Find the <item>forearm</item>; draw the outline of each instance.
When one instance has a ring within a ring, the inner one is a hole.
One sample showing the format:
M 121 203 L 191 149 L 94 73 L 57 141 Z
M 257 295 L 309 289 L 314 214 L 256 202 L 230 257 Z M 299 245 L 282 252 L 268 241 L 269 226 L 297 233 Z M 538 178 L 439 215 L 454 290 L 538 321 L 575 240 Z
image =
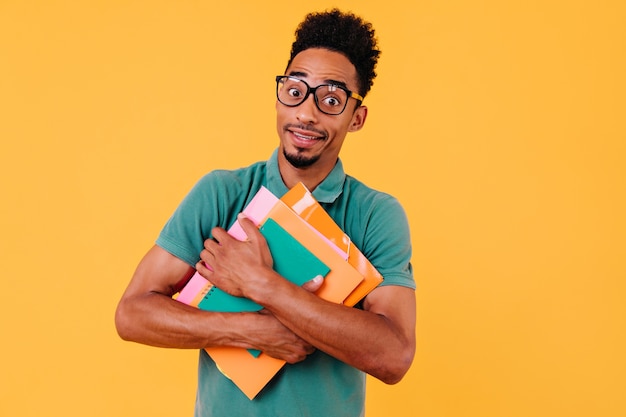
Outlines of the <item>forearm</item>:
M 363 311 L 328 302 L 286 280 L 273 270 L 267 244 L 258 230 L 248 219 L 240 218 L 240 223 L 249 238 L 243 242 L 235 240 L 222 229 L 213 228 L 214 240 L 205 240 L 205 248 L 200 255 L 202 261 L 196 265 L 196 269 L 216 286 L 232 295 L 246 297 L 263 306 L 287 328 L 301 338 L 334 357 L 376 377 L 387 383 L 396 383 L 404 376 L 412 361 L 415 348 L 415 297 L 412 289 L 395 286 L 376 288 L 365 299 Z
M 193 348 L 198 349 L 214 346 L 224 346 L 253 347 L 249 339 L 250 329 L 255 327 L 255 322 L 258 315 L 254 313 L 240 313 L 235 318 L 233 313 L 209 313 L 178 302 L 163 294 L 151 292 L 123 299 L 119 304 L 116 313 L 116 326 L 119 334 L 123 339 L 153 346 L 175 348 Z
M 405 329 L 410 326 L 398 326 L 386 316 L 375 312 L 362 310 L 328 302 L 281 279 L 274 281 L 272 285 L 258 289 L 253 297 L 293 332 L 319 349 L 338 359 L 355 367 L 387 383 L 397 383 L 409 368 L 415 351 L 414 324 L 410 332 Z M 415 306 L 406 305 L 409 310 Z

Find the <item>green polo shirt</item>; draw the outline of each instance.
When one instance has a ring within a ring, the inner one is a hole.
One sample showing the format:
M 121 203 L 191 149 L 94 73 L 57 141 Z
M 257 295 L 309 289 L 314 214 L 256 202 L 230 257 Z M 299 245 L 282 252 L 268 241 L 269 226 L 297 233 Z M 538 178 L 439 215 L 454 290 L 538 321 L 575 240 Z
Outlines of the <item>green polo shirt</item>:
M 364 415 L 365 374 L 358 370 L 319 351 L 297 364 L 284 366 L 268 385 L 253 400 L 249 400 L 232 382 L 221 374 L 205 351 L 201 349 L 200 354 L 197 398 L 195 416 L 200 417 L 256 416 L 261 417 L 334 416 L 356 417 Z M 404 210 L 396 199 L 389 195 L 372 189 L 345 173 L 339 160 L 333 170 L 313 192 L 315 198 L 384 277 L 383 285 L 397 285 L 415 289 L 411 263 L 411 247 L 408 223 Z M 288 190 L 280 175 L 276 149 L 268 161 L 258 162 L 248 167 L 234 170 L 216 170 L 204 176 L 191 190 L 166 224 L 156 242 L 159 246 L 193 266 L 198 262 L 204 240 L 211 238 L 211 229 L 217 225 L 227 230 L 235 221 L 237 216 L 263 185 L 280 199 Z

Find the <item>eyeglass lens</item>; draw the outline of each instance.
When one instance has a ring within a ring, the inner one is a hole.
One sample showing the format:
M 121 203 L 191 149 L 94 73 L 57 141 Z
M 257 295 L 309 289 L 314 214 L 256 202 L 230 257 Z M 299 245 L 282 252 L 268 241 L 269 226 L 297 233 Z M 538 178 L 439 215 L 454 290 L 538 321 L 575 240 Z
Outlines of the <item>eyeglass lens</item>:
M 307 98 L 309 90 L 313 92 L 315 96 L 315 101 L 318 107 L 322 112 L 333 115 L 340 114 L 344 109 L 348 100 L 348 95 L 346 91 L 339 87 L 334 85 L 320 85 L 314 88 L 310 88 L 304 81 L 291 77 L 283 77 L 278 80 L 277 91 L 278 100 L 285 105 L 293 107 L 302 103 Z

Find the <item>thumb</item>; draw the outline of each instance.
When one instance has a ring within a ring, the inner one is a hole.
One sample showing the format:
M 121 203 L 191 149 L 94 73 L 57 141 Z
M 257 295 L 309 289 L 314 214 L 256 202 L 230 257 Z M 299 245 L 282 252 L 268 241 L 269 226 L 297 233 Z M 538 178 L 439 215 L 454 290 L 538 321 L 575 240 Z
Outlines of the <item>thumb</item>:
M 237 220 L 243 231 L 248 238 L 249 239 L 256 235 L 261 235 L 257 227 L 254 222 L 243 213 L 238 213 Z
M 313 293 L 315 292 L 323 285 L 324 281 L 323 277 L 321 275 L 317 275 L 317 276 L 303 284 L 302 287 L 303 288 L 308 291 Z

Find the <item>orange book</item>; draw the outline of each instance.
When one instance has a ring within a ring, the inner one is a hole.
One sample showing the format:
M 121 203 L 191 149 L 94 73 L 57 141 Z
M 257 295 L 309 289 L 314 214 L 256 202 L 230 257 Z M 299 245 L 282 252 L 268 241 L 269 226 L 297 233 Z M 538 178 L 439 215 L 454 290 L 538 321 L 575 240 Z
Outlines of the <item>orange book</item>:
M 324 299 L 349 306 L 353 306 L 382 281 L 382 277 L 320 205 L 302 183 L 298 184 L 282 197 L 278 203 L 266 205 L 271 208 L 259 225 L 269 218 L 273 219 L 314 254 L 331 269 L 317 295 Z M 249 354 L 248 349 L 229 347 L 215 347 L 206 349 L 222 373 L 233 381 L 251 401 L 286 363 L 262 353 L 256 358 Z
M 326 300 L 340 304 L 356 287 L 363 279 L 362 275 L 355 269 L 330 246 L 324 238 L 303 219 L 283 203 L 279 201 L 270 211 L 267 217 L 275 222 L 330 268 L 317 295 Z M 206 349 L 222 373 L 229 378 L 252 400 L 259 392 L 283 366 L 286 362 L 271 357 L 263 353 L 255 358 L 245 349 L 228 347 L 212 347 Z
M 326 300 L 341 304 L 363 280 L 363 276 L 322 239 L 313 227 L 280 200 L 269 212 L 268 217 L 280 225 L 292 236 L 300 242 L 324 263 L 330 267 L 330 271 L 321 287 L 316 293 L 320 297 Z
M 299 183 L 287 192 L 280 200 L 287 204 L 290 208 L 332 242 L 348 254 L 348 263 L 354 267 L 363 277 L 363 280 L 356 288 L 343 302 L 344 305 L 353 306 L 357 304 L 361 299 L 375 288 L 383 281 L 383 277 L 355 245 L 351 241 L 349 237 L 334 221 L 322 207 L 303 184 Z

